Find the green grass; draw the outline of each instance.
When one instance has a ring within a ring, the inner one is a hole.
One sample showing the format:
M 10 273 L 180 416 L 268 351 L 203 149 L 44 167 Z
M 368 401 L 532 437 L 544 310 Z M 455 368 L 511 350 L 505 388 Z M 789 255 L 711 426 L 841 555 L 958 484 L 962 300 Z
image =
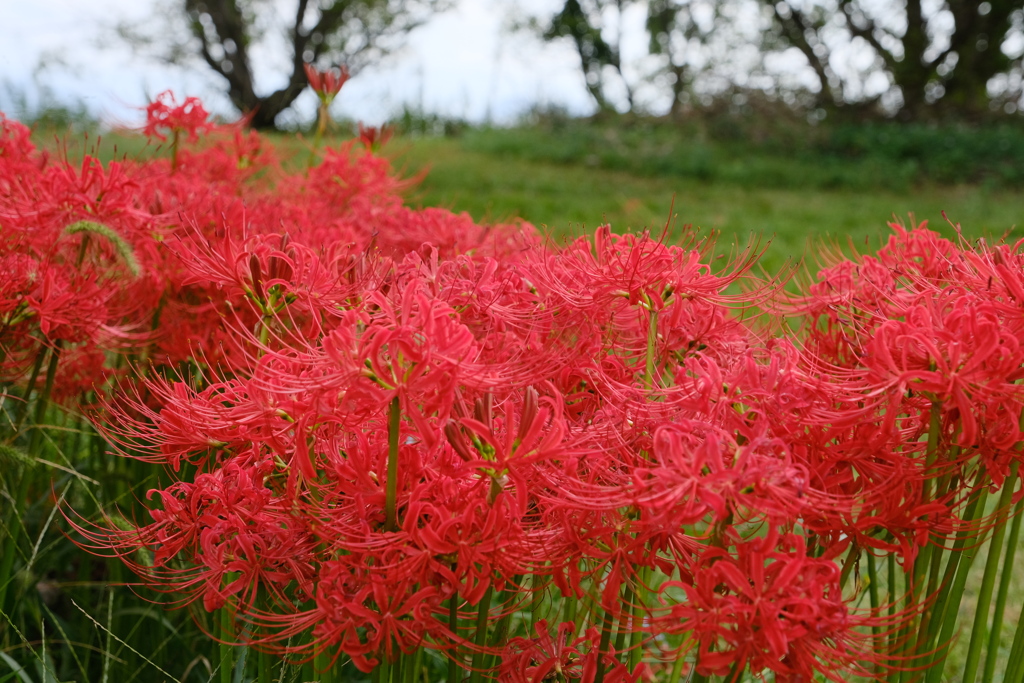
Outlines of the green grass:
M 793 111 L 786 109 L 757 113 L 747 111 L 695 112 L 680 121 L 619 115 L 589 119 L 539 118 L 535 125 L 501 129 L 476 128 L 461 132 L 469 149 L 557 163 L 574 163 L 626 171 L 645 177 L 677 177 L 771 188 L 872 189 L 903 189 L 926 182 L 953 184 L 965 182 L 1010 187 L 1024 184 L 1024 168 L 1018 161 L 1024 154 L 1024 132 L 1016 121 L 1007 120 L 983 126 L 904 124 L 893 122 L 832 122 L 812 126 Z
M 887 231 L 886 223 L 896 218 L 906 220 L 909 213 L 947 235 L 955 234 L 942 215 L 962 224 L 966 236 L 997 239 L 1005 234 L 1011 241 L 1024 235 L 1024 206 L 1017 191 L 974 185 L 944 186 L 931 184 L 896 190 L 746 187 L 729 182 L 708 182 L 689 178 L 637 175 L 629 172 L 569 163 L 526 159 L 511 153 L 481 151 L 467 138 L 406 138 L 395 140 L 387 150 L 397 167 L 407 175 L 429 170 L 422 182 L 409 195 L 409 202 L 417 206 L 442 206 L 458 212 L 465 211 L 480 221 L 491 222 L 522 218 L 559 236 L 581 234 L 607 221 L 618 231 L 650 229 L 659 232 L 671 216 L 676 231 L 688 224 L 705 231 L 718 231 L 725 244 L 752 239 L 771 241 L 762 264 L 770 271 L 776 270 L 787 260 L 805 257 L 809 241 L 850 241 L 862 248 L 877 248 Z

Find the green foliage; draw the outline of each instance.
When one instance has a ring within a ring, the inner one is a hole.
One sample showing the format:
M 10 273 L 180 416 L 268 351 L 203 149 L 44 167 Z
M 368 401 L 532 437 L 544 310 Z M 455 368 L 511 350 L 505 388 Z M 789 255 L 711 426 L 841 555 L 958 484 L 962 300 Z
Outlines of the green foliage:
M 708 112 L 683 122 L 629 117 L 554 120 L 550 125 L 501 129 L 477 129 L 465 134 L 465 147 L 472 151 L 527 160 L 618 170 L 645 177 L 675 177 L 750 187 L 872 190 L 881 188 L 903 190 L 930 183 L 983 183 L 997 188 L 1024 185 L 1024 167 L 1018 162 L 1024 154 L 1024 127 L 1012 121 L 986 127 L 905 125 L 894 122 L 821 124 L 815 127 L 794 117 L 764 120 L 780 113 L 777 109 L 765 111 L 748 111 L 737 114 Z
M 428 112 L 417 106 L 404 105 L 397 115 L 393 118 L 391 123 L 400 134 L 408 136 L 451 137 L 458 137 L 470 129 L 470 124 L 466 121 L 457 117 Z
M 511 141 L 516 135 L 531 145 L 530 131 L 471 131 L 459 139 L 398 139 L 385 149 L 406 175 L 430 170 L 409 196 L 415 206 L 441 206 L 470 213 L 476 220 L 499 221 L 520 217 L 550 231 L 557 238 L 581 234 L 607 221 L 617 230 L 661 229 L 672 215 L 676 232 L 687 224 L 721 233 L 720 249 L 753 239 L 769 245 L 761 264 L 772 273 L 787 261 L 803 258 L 810 242 L 835 241 L 845 246 L 849 241 L 861 248 L 878 248 L 889 220 L 912 213 L 948 236 L 955 232 L 942 216 L 943 210 L 953 222 L 962 222 L 968 236 L 1019 238 L 1024 218 L 1018 194 L 1011 189 L 976 185 L 942 186 L 925 183 L 902 188 L 898 185 L 865 191 L 842 187 L 822 187 L 810 182 L 805 186 L 774 187 L 707 181 L 692 177 L 644 174 L 590 166 L 569 159 L 559 162 L 532 159 L 491 143 Z M 815 165 L 791 163 L 810 179 L 814 178 Z M 752 162 L 736 158 L 738 167 Z
M 912 171 L 912 179 L 918 182 L 927 181 L 944 184 L 979 183 L 1002 187 L 1015 187 L 1024 184 L 1024 166 L 1019 162 L 1024 156 L 1024 126 L 1014 120 L 986 126 L 972 127 L 960 125 L 934 126 L 919 124 L 875 123 L 838 125 L 826 128 L 823 135 L 813 143 L 812 151 L 821 155 L 850 160 L 857 164 L 871 160 L 903 166 Z
M 31 90 L 36 96 L 31 98 L 27 90 L 6 82 L 0 97 L 0 111 L 34 129 L 49 135 L 70 131 L 78 133 L 97 130 L 99 126 L 98 120 L 81 101 L 70 103 L 58 99 L 50 88 L 38 82 Z

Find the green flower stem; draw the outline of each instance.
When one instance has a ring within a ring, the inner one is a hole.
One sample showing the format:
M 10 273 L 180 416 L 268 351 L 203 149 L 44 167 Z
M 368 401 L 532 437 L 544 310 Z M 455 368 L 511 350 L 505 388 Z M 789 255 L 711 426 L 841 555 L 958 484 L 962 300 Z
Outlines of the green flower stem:
M 574 622 L 575 628 L 573 635 L 575 638 L 584 632 L 586 624 L 590 623 L 592 618 L 596 615 L 598 608 L 599 598 L 595 596 L 596 586 L 592 582 L 588 590 L 584 595 L 585 603 L 582 610 L 576 609 Z
M 932 559 L 935 549 L 930 534 L 918 553 L 911 567 L 907 569 L 906 577 L 908 594 L 908 608 L 915 609 L 920 602 L 923 589 L 928 581 L 928 571 L 932 565 Z M 942 404 L 938 401 L 931 401 L 924 478 L 922 484 L 921 503 L 928 503 L 932 502 L 932 470 L 937 459 L 941 432 L 941 418 Z M 920 634 L 926 627 L 926 623 L 929 618 L 926 607 L 920 614 L 916 614 L 905 622 L 899 631 L 899 641 L 903 643 L 902 654 L 908 657 L 912 655 L 915 645 L 914 633 Z M 917 676 L 917 672 L 905 671 L 901 675 L 901 680 L 908 680 Z
M 998 568 L 998 562 L 1006 533 L 1006 514 L 1009 509 L 1018 471 L 1018 462 L 1013 462 L 1009 475 L 1004 482 L 1000 496 L 997 511 L 997 519 L 990 545 L 981 586 L 975 610 L 975 617 L 962 679 L 962 683 L 975 683 L 980 662 L 982 648 Z
M 942 581 L 943 589 L 935 600 L 925 608 L 917 641 L 916 652 L 921 653 L 929 653 L 924 656 L 930 659 L 934 653 L 934 645 L 949 596 L 948 591 L 970 534 L 969 530 L 961 530 L 948 553 L 949 555 Z M 977 506 L 985 504 L 982 499 L 983 489 L 982 483 L 986 474 L 982 469 L 976 476 L 974 489 L 970 495 L 965 513 L 965 519 L 973 519 L 977 512 Z M 936 580 L 933 585 L 939 586 Z M 936 577 L 940 573 L 936 570 Z
M 398 527 L 397 520 L 397 486 L 398 472 L 400 420 L 401 418 L 399 396 L 395 395 L 391 402 L 389 411 L 388 430 L 388 456 L 385 505 L 385 531 L 397 531 Z
M 931 403 L 928 437 L 926 452 L 926 462 L 925 477 L 922 483 L 922 502 L 927 503 L 932 501 L 932 484 L 931 475 L 937 459 L 940 442 L 942 404 L 936 400 Z M 927 572 L 934 547 L 929 534 L 929 541 L 921 549 L 913 565 L 912 583 L 910 589 L 913 596 L 914 604 L 918 601 L 926 581 Z
M 535 627 L 540 615 L 540 609 L 543 603 L 544 596 L 544 592 L 547 586 L 547 578 L 534 574 L 532 578 L 531 585 L 532 595 L 530 607 L 530 631 L 531 637 L 535 632 Z
M 1007 541 L 1006 553 L 1002 566 L 1002 573 L 995 606 L 982 681 L 986 683 L 993 683 L 1003 621 L 1007 599 L 1013 574 L 1013 569 L 1017 547 L 1020 536 L 1022 517 L 1024 513 L 1024 498 L 1015 505 L 1013 512 L 1013 520 Z
M 655 383 L 654 370 L 655 372 L 655 355 L 657 344 L 657 325 L 658 311 L 651 309 L 649 312 L 649 321 L 645 365 L 644 385 L 649 390 L 653 388 Z
M 233 646 L 227 641 L 233 630 L 231 616 L 227 606 L 221 608 L 220 615 L 221 636 L 223 641 L 219 643 L 219 655 L 220 683 L 233 683 L 233 667 L 234 669 Z
M 570 594 L 568 595 L 563 595 L 564 607 L 562 621 L 575 623 L 578 604 L 578 601 L 575 595 Z M 533 634 L 527 634 L 532 637 Z
M 176 127 L 172 132 L 171 152 L 172 158 L 171 170 L 173 174 L 178 169 L 178 154 L 180 139 L 180 131 Z
M 623 608 L 622 613 L 619 619 L 614 647 L 617 656 L 621 655 L 626 645 L 626 636 L 634 628 L 631 622 L 632 608 L 634 599 L 634 593 L 632 585 L 628 581 L 623 584 L 621 597 Z
M 941 564 L 945 549 L 941 546 L 937 546 L 932 551 L 926 595 L 934 595 L 938 588 L 938 581 L 941 571 Z M 948 494 L 954 481 L 951 473 L 947 471 L 940 477 L 937 488 L 937 497 Z M 926 608 L 922 618 L 921 632 L 928 632 L 927 621 L 931 614 L 931 604 Z M 959 447 L 954 445 L 950 448 L 949 461 L 955 461 L 959 455 Z
M 579 632 L 578 612 L 579 606 L 579 600 L 573 592 L 567 594 L 562 592 L 563 607 L 561 621 L 574 623 L 573 630 L 570 640 L 576 637 Z M 527 633 L 528 637 L 533 637 L 535 633 Z
M 1023 620 L 1018 620 L 1013 641 L 1011 647 L 1009 658 L 1003 680 L 1006 682 L 1021 681 L 1024 676 L 1024 627 L 1022 627 Z
M 600 641 L 598 649 L 598 659 L 594 683 L 603 683 L 605 674 L 604 657 L 609 651 L 609 647 L 611 639 L 611 633 L 613 628 L 614 618 L 610 611 L 604 609 L 602 620 L 602 629 Z
M 861 553 L 861 549 L 856 543 L 852 543 L 849 551 L 843 563 L 840 574 L 840 589 L 844 590 L 849 577 L 854 567 L 859 560 Z
M 258 668 L 258 683 L 271 683 L 273 676 L 273 658 L 269 653 L 261 651 L 258 654 L 257 664 Z
M 457 592 L 449 600 L 449 605 L 448 626 L 453 636 L 457 636 L 458 632 L 458 612 L 459 598 Z M 459 667 L 458 662 L 459 652 L 457 646 L 453 646 L 453 650 L 450 654 L 448 664 L 448 674 L 447 683 L 458 683 L 459 675 Z
M 506 606 L 514 600 L 519 591 L 523 576 L 518 574 L 510 582 L 499 599 L 499 603 L 505 612 L 499 620 L 490 640 L 490 646 L 496 650 L 502 648 L 507 642 L 512 613 Z M 497 655 L 487 660 L 487 667 L 491 668 L 500 664 Z
M 319 683 L 335 683 L 335 678 L 332 665 L 332 659 L 329 653 L 325 651 L 318 653 L 315 657 L 315 661 L 314 668 L 317 674 Z
M 484 648 L 487 638 L 487 625 L 491 601 L 493 593 L 493 584 L 487 589 L 478 606 L 474 643 L 476 647 L 472 658 L 470 683 L 481 683 L 485 655 Z
M 314 166 L 317 156 L 318 151 L 321 145 L 330 115 L 328 103 L 321 101 L 318 109 L 317 126 L 311 151 L 307 166 L 307 173 Z
M 970 546 L 965 547 L 970 531 L 965 529 L 959 534 L 947 566 L 940 595 L 934 612 L 933 623 L 938 629 L 938 640 L 929 639 L 929 643 L 935 643 L 937 647 L 927 672 L 926 683 L 940 683 L 948 649 L 958 617 L 959 608 L 969 572 L 981 543 L 981 539 L 973 538 Z M 984 510 L 988 490 L 985 484 L 985 473 L 983 469 L 978 475 L 968 508 L 965 521 L 974 522 Z
M 391 679 L 392 683 L 403 683 L 404 670 L 406 667 L 406 662 L 407 656 L 400 651 L 392 667 L 391 674 Z M 333 681 L 324 681 L 321 683 L 333 683 Z
M 679 683 L 681 679 L 682 669 L 685 662 L 685 657 L 680 653 L 673 665 L 668 681 L 668 683 Z
M 891 620 L 895 618 L 896 608 L 896 589 L 897 575 L 895 554 L 889 553 L 886 558 L 887 564 L 887 576 L 888 588 L 887 601 L 889 606 L 888 611 L 888 615 Z M 898 667 L 898 660 L 892 659 L 889 663 L 889 671 L 887 678 L 887 683 L 894 683 L 899 680 L 900 674 Z M 886 652 L 892 653 L 896 652 L 898 634 L 896 630 L 892 630 L 889 635 L 889 644 Z
M 35 386 L 49 350 L 47 346 L 41 346 L 35 360 L 26 388 L 21 405 L 18 409 L 16 417 L 14 421 L 14 433 L 19 432 L 24 420 L 28 413 L 31 395 L 35 389 Z
M 872 614 L 877 614 L 880 604 L 880 597 L 878 587 L 879 578 L 875 558 L 875 556 L 869 551 L 867 555 L 868 589 L 870 605 Z M 881 628 L 878 624 L 872 625 L 872 633 L 875 643 L 880 642 Z
M 645 566 L 640 569 L 637 586 L 634 590 L 635 602 L 633 606 L 632 629 L 628 659 L 628 666 L 631 673 L 636 671 L 637 666 L 642 662 L 643 654 L 643 623 L 645 615 L 645 609 L 647 585 L 650 580 L 650 568 Z
M 405 669 L 405 678 L 403 683 L 416 683 L 418 676 L 422 669 L 423 648 L 419 647 L 414 653 Z

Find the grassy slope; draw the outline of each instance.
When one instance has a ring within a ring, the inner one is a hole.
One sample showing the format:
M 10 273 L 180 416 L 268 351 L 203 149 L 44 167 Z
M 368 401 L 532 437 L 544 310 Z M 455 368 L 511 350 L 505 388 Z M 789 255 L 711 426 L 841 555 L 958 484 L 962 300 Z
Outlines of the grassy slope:
M 803 257 L 809 240 L 837 240 L 877 246 L 894 215 L 905 219 L 909 212 L 947 234 L 954 234 L 941 215 L 943 210 L 953 222 L 960 222 L 967 236 L 997 237 L 1009 232 L 1010 240 L 1023 236 L 1024 206 L 1017 191 L 970 186 L 924 186 L 901 191 L 836 189 L 751 188 L 678 177 L 640 177 L 623 171 L 538 161 L 471 150 L 461 139 L 409 138 L 393 141 L 387 152 L 407 176 L 429 168 L 426 177 L 408 198 L 416 206 L 441 206 L 470 213 L 476 220 L 499 221 L 520 217 L 559 236 L 578 234 L 607 221 L 617 230 L 661 229 L 672 210 L 676 230 L 686 224 L 721 232 L 724 242 L 745 241 L 751 236 L 771 240 L 763 265 L 775 271 L 786 259 Z

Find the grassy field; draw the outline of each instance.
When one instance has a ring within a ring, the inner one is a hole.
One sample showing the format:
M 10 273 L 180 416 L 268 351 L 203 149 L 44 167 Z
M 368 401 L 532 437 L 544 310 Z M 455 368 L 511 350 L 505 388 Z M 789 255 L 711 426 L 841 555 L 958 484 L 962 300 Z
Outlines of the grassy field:
M 1024 203 L 1018 190 L 973 185 L 945 186 L 930 184 L 895 190 L 747 187 L 729 182 L 711 182 L 671 176 L 641 176 L 630 172 L 577 164 L 527 159 L 508 152 L 474 150 L 472 140 L 460 138 L 399 138 L 386 149 L 394 164 L 408 176 L 427 170 L 425 178 L 408 196 L 415 206 L 442 206 L 455 211 L 465 211 L 480 221 L 505 221 L 519 216 L 559 237 L 583 233 L 607 221 L 617 230 L 661 230 L 671 215 L 674 231 L 690 225 L 701 230 L 720 232 L 723 245 L 755 239 L 770 243 L 762 263 L 771 272 L 788 260 L 804 258 L 809 241 L 824 240 L 878 247 L 893 218 L 907 220 L 909 213 L 949 236 L 955 233 L 943 218 L 942 211 L 970 237 L 1017 239 L 1024 235 Z

